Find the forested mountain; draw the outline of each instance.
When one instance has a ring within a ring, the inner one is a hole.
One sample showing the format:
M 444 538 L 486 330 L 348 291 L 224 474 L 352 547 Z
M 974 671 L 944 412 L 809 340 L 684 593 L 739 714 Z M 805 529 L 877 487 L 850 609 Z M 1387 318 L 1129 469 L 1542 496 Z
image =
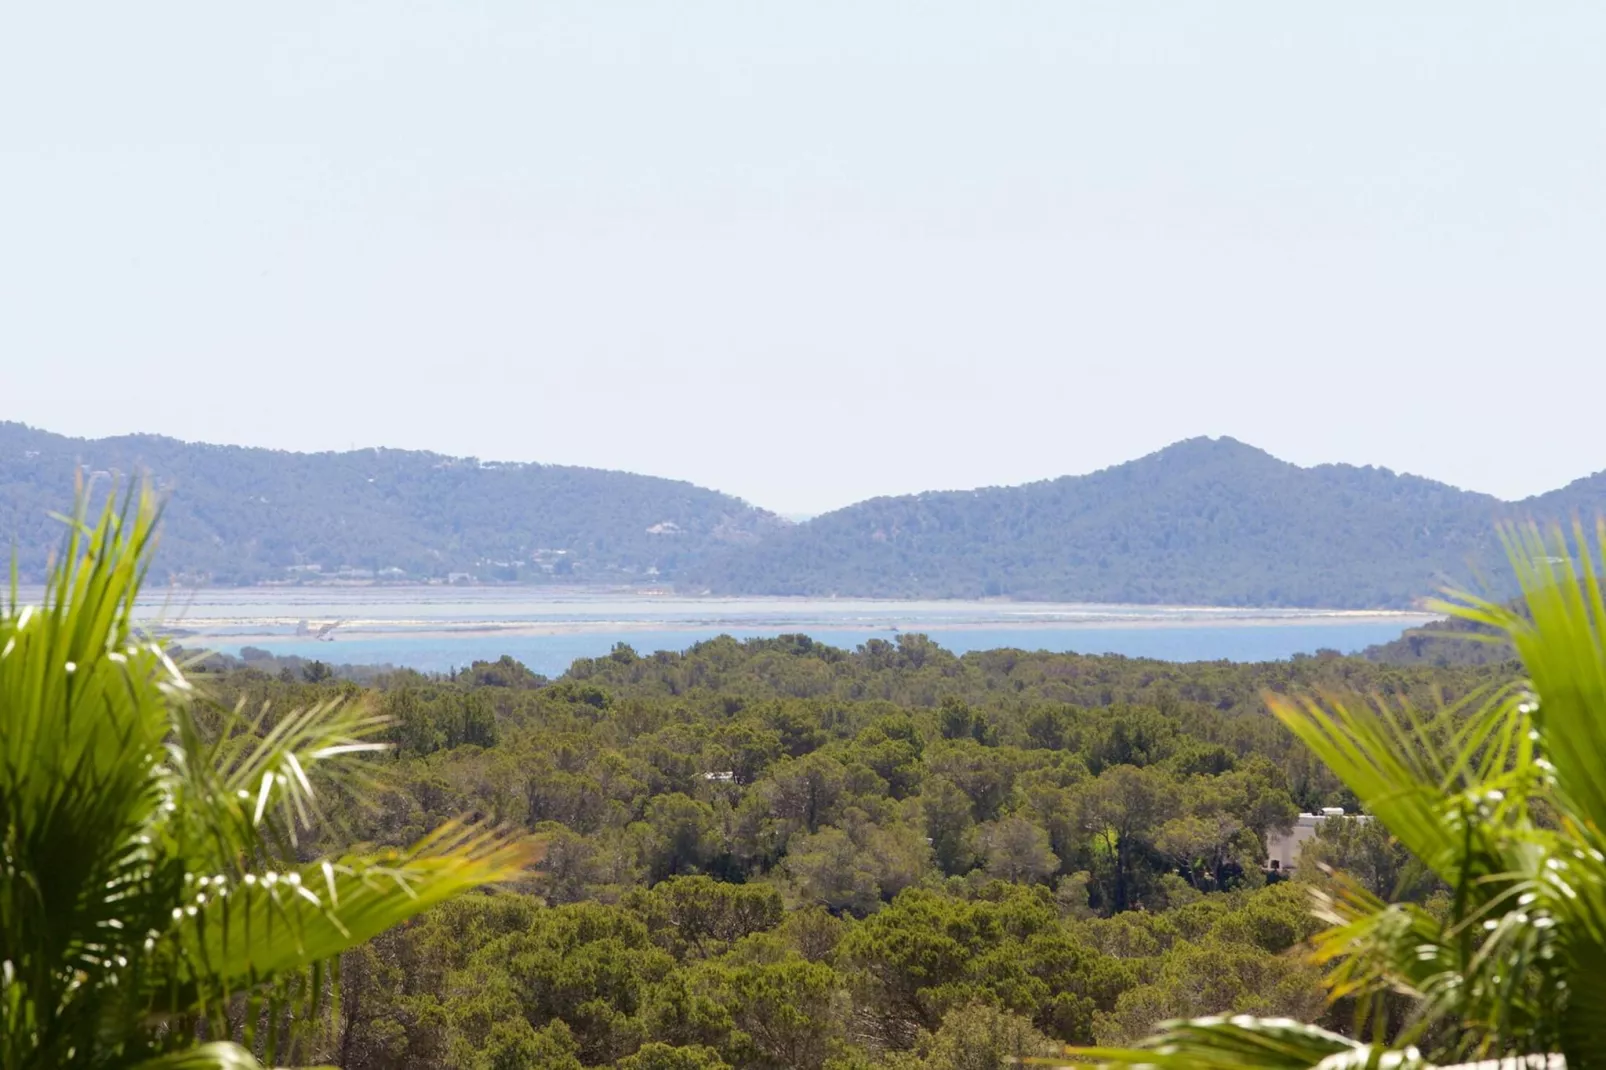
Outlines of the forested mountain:
M 661 583 L 714 594 L 965 598 L 1367 608 L 1406 606 L 1450 583 L 1503 573 L 1495 526 L 1501 519 L 1590 517 L 1606 510 L 1606 472 L 1516 504 L 1381 468 L 1334 465 L 1301 468 L 1229 438 L 1187 440 L 1138 460 L 1094 473 L 1025 485 L 872 499 L 797 525 L 729 496 L 678 481 L 575 467 L 499 463 L 388 449 L 309 454 L 187 443 L 152 435 L 83 441 L 0 422 L 0 539 L 18 546 L 24 578 L 37 576 L 62 533 L 49 514 L 63 505 L 76 466 L 88 475 L 148 472 L 171 491 L 158 567 L 161 577 L 225 585 L 292 579 L 411 580 L 459 578 L 482 582 Z
M 715 548 L 753 540 L 788 523 L 732 497 L 677 481 L 580 467 L 491 463 L 424 452 L 378 449 L 312 454 L 191 443 L 145 435 L 92 440 L 75 439 L 0 421 L 0 544 L 17 547 L 24 578 L 37 578 L 64 531 L 50 516 L 69 502 L 74 471 L 81 465 L 85 475 L 150 473 L 170 493 L 156 569 L 185 579 L 224 584 L 303 578 L 446 578 L 456 573 L 482 580 L 615 583 L 668 579 Z
M 708 562 L 695 576 L 716 593 L 949 597 L 1003 596 L 1046 600 L 1324 607 L 1401 607 L 1438 590 L 1445 581 L 1470 582 L 1473 561 L 1488 575 L 1501 558 L 1494 527 L 1500 519 L 1529 515 L 1557 519 L 1599 513 L 1606 505 L 1606 476 L 1590 477 L 1555 492 L 1516 504 L 1386 469 L 1345 465 L 1297 466 L 1229 438 L 1196 438 L 1101 472 L 1020 486 L 878 498 L 847 507 Z

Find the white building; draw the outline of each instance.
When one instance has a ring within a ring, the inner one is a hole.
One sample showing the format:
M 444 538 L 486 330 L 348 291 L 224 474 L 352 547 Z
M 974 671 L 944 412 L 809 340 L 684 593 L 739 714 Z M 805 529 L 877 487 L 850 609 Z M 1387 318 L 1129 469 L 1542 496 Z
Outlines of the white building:
M 1300 813 L 1292 828 L 1285 833 L 1274 830 L 1268 833 L 1267 840 L 1268 857 L 1266 866 L 1284 871 L 1291 870 L 1297 862 L 1300 850 L 1304 843 L 1313 837 L 1321 824 L 1332 818 L 1345 816 L 1344 809 L 1337 807 L 1326 807 L 1319 813 Z

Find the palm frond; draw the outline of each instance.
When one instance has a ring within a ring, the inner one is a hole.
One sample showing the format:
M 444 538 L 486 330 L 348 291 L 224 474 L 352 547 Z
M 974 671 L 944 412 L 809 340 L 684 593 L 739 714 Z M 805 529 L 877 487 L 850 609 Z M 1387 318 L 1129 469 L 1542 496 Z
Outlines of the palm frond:
M 170 1052 L 141 1061 L 132 1070 L 261 1070 L 261 1064 L 251 1053 L 240 1045 L 228 1042 L 212 1042 Z
M 1547 744 L 1544 757 L 1568 813 L 1598 837 L 1606 826 L 1606 679 L 1606 608 L 1596 561 L 1606 543 L 1606 526 L 1599 526 L 1593 543 L 1576 524 L 1570 541 L 1559 528 L 1546 533 L 1534 525 L 1506 528 L 1501 534 L 1523 595 L 1517 604 L 1500 604 L 1462 594 L 1440 605 L 1463 619 L 1483 623 L 1504 633 L 1516 649 L 1541 703 L 1533 703 L 1533 721 Z
M 92 526 L 82 497 L 39 606 L 20 606 L 14 582 L 10 606 L 0 606 L 0 955 L 0 1066 L 46 1066 L 254 1067 L 251 1024 L 263 1019 L 261 1051 L 271 1060 L 287 1022 L 310 1023 L 333 992 L 332 958 L 388 927 L 469 888 L 514 877 L 537 856 L 535 843 L 500 830 L 451 825 L 405 851 L 305 862 L 297 833 L 319 823 L 326 794 L 360 790 L 367 781 L 360 760 L 380 746 L 372 737 L 384 723 L 360 703 L 336 702 L 249 720 L 238 710 L 218 717 L 159 644 L 135 631 L 133 614 L 160 511 L 143 487 L 107 504 Z M 185 1043 L 203 1020 L 215 1039 L 231 1035 L 230 1004 L 244 999 L 247 1045 Z
M 1203 1018 L 1162 1023 L 1155 1034 L 1134 1049 L 1090 1048 L 1068 1049 L 1068 1053 L 1081 1062 L 1092 1060 L 1150 1070 L 1336 1070 L 1384 1068 L 1391 1070 L 1425 1070 L 1430 1066 L 1416 1050 L 1390 1051 L 1356 1041 L 1318 1027 L 1284 1019 L 1261 1019 L 1245 1016 Z M 1057 1066 L 1074 1065 L 1052 1059 L 1025 1061 Z
M 1267 700 L 1275 715 L 1356 794 L 1371 815 L 1450 888 L 1450 900 L 1442 914 L 1409 903 L 1389 904 L 1337 874 L 1317 896 L 1316 911 L 1331 926 L 1314 939 L 1314 958 L 1327 966 L 1330 994 L 1380 1008 L 1385 993 L 1407 996 L 1412 1008 L 1391 1050 L 1336 1038 L 1324 1055 L 1322 1035 L 1246 1018 L 1170 1024 L 1148 1043 L 1130 1051 L 1084 1050 L 1077 1055 L 1127 1065 L 1226 1067 L 1426 1066 L 1416 1041 L 1442 1062 L 1562 1051 L 1573 1070 L 1599 1065 L 1606 1043 L 1606 857 L 1606 598 L 1600 588 L 1602 528 L 1593 545 L 1577 527 L 1571 538 L 1529 527 L 1503 533 L 1524 598 L 1513 606 L 1462 595 L 1442 607 L 1507 637 L 1522 658 L 1531 679 L 1426 715 L 1400 702 L 1329 694 Z
M 171 791 L 180 808 L 202 830 L 227 833 L 216 845 L 220 851 L 215 865 L 232 868 L 246 864 L 230 854 L 258 864 L 264 857 L 291 858 L 299 842 L 298 831 L 309 831 L 324 821 L 323 793 L 356 794 L 373 785 L 362 760 L 388 746 L 372 737 L 387 725 L 364 700 L 337 699 L 286 712 L 269 725 L 266 710 L 249 720 L 242 710 L 212 710 L 217 726 L 203 729 L 188 708 L 176 710 L 169 752 L 173 776 Z
M 202 876 L 186 884 L 191 893 L 170 933 L 185 979 L 201 997 L 226 1000 L 238 990 L 272 980 L 329 959 L 432 906 L 472 888 L 517 877 L 539 857 L 535 842 L 469 826 L 448 825 L 408 851 L 328 860 L 290 870 L 248 874 L 236 884 L 221 875 Z

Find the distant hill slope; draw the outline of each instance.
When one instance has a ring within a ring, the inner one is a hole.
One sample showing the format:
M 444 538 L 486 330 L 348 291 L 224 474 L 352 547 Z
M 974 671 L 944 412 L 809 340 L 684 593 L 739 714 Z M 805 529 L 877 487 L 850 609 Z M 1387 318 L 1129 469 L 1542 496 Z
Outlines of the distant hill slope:
M 1362 651 L 1360 656 L 1375 662 L 1398 665 L 1458 666 L 1493 664 L 1514 660 L 1516 656 L 1514 648 L 1503 640 L 1489 641 L 1495 633 L 1484 626 L 1455 618 L 1434 621 L 1420 627 L 1405 630 L 1400 637 L 1387 643 L 1373 645 Z
M 191 579 L 226 584 L 339 574 L 421 579 L 463 573 L 485 580 L 632 582 L 673 579 L 690 564 L 719 550 L 789 526 L 788 522 L 727 495 L 671 480 L 576 467 L 485 463 L 422 452 L 379 450 L 309 454 L 187 443 L 151 435 L 83 441 L 0 421 L 0 545 L 18 547 L 23 576 L 35 579 L 64 531 L 48 514 L 67 510 L 75 465 L 91 473 L 149 473 L 172 491 L 156 567 Z
M 151 472 L 171 496 L 157 566 L 162 576 L 227 585 L 291 579 L 428 579 L 464 576 L 481 581 L 659 583 L 718 594 L 1022 599 L 1223 605 L 1368 608 L 1407 606 L 1442 585 L 1504 574 L 1494 524 L 1515 517 L 1561 520 L 1606 514 L 1606 472 L 1516 504 L 1380 468 L 1329 465 L 1301 468 L 1232 439 L 1192 439 L 1104 471 L 1026 485 L 873 499 L 797 525 L 726 495 L 678 481 L 575 467 L 491 463 L 399 449 L 306 454 L 180 442 L 152 435 L 82 441 L 0 421 L 0 545 L 16 545 L 24 578 L 36 580 L 63 530 L 48 514 L 67 507 L 75 467 L 109 476 Z M 1391 649 L 1388 658 L 1444 656 L 1413 638 L 1414 655 Z
M 1494 526 L 1500 518 L 1531 514 L 1551 518 L 1598 513 L 1606 506 L 1606 479 L 1597 476 L 1516 505 L 1387 469 L 1334 464 L 1303 469 L 1232 439 L 1197 438 L 1100 472 L 1021 486 L 874 499 L 838 510 L 701 565 L 689 575 L 715 593 L 948 597 L 1008 596 L 1020 599 L 1316 607 L 1401 607 L 1437 590 L 1443 581 L 1469 582 L 1473 564 L 1493 575 L 1500 560 Z

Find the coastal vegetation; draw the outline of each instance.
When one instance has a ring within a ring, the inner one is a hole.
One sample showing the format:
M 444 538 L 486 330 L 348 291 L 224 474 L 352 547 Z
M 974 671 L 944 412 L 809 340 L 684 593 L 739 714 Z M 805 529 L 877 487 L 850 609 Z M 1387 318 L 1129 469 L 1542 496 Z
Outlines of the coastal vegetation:
M 1406 630 L 1396 639 L 1369 647 L 1361 652 L 1361 656 L 1377 661 L 1405 665 L 1474 665 L 1516 661 L 1517 650 L 1503 634 L 1478 621 L 1451 617 Z

